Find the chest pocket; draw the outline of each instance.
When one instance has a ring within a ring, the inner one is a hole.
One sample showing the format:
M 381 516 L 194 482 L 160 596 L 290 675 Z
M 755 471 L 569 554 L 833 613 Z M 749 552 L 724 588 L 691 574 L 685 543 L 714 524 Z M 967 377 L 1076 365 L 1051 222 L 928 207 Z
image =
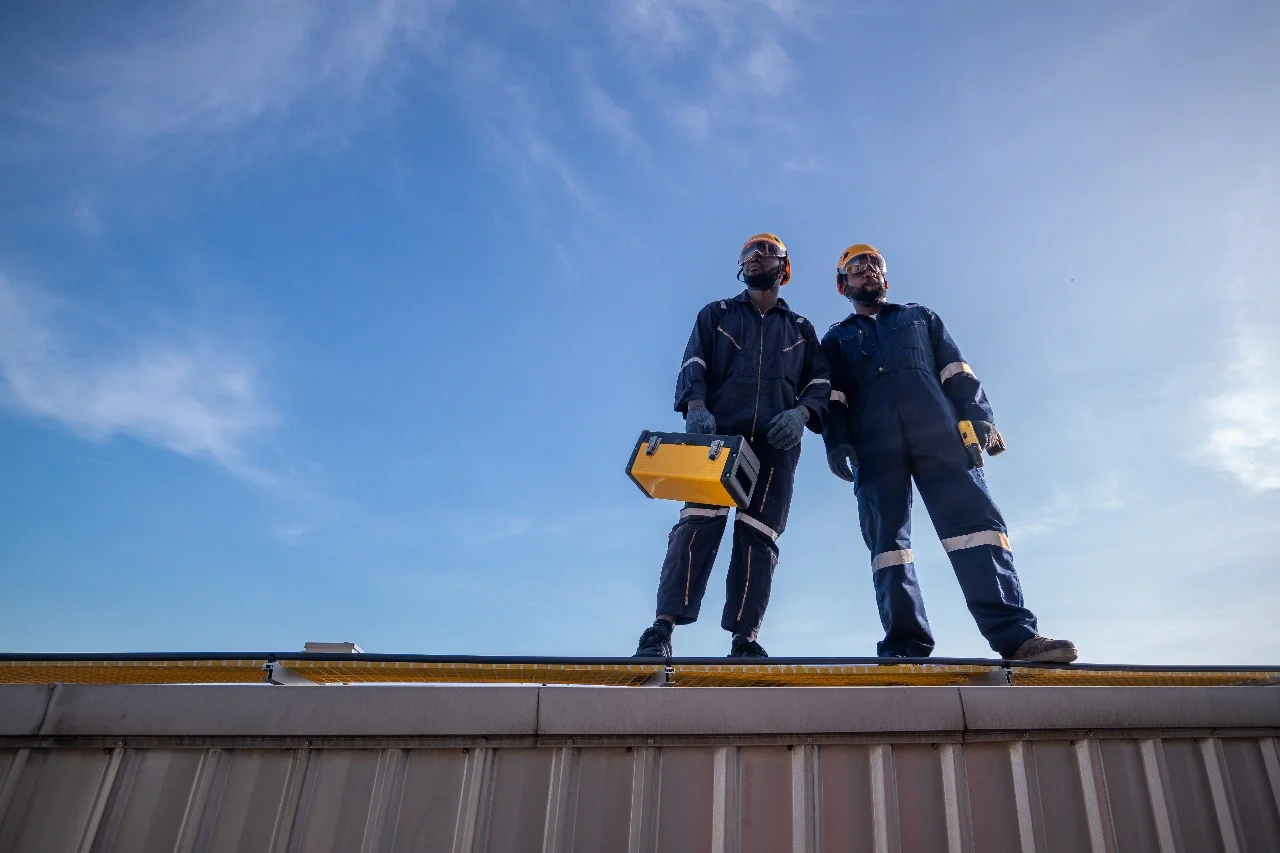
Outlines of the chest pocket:
M 899 323 L 891 328 L 889 333 L 893 346 L 900 349 L 925 349 L 929 346 L 927 325 L 924 319 L 914 319 Z
M 860 366 L 868 362 L 874 353 L 875 341 L 862 329 L 855 327 L 847 330 L 839 342 L 841 356 L 845 366 L 849 368 L 851 375 L 856 375 Z
M 715 325 L 713 335 L 713 349 L 716 366 L 715 372 L 721 382 L 725 381 L 728 377 L 743 371 L 748 360 L 744 356 L 749 348 L 750 341 L 738 324 L 733 322 L 733 318 L 726 313 Z
M 915 368 L 931 371 L 932 357 L 932 346 L 929 336 L 927 322 L 923 319 L 911 319 L 899 323 L 888 330 L 888 337 L 891 352 L 886 353 L 892 360 L 893 364 L 899 367 Z
M 801 333 L 797 332 L 789 336 L 795 338 L 783 348 L 782 357 L 782 371 L 784 376 L 794 387 L 798 387 L 798 385 L 803 367 L 805 354 L 808 345 Z

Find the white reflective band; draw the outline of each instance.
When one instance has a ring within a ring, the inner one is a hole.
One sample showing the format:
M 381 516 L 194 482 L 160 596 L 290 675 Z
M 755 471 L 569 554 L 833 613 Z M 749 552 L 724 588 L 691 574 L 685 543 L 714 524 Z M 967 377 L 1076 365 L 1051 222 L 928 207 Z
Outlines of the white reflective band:
M 736 516 L 737 521 L 744 523 L 766 534 L 774 541 L 778 540 L 779 534 L 758 520 L 746 514 L 739 510 Z
M 836 391 L 833 390 L 830 395 L 830 402 L 839 402 L 847 406 L 848 404 L 846 395 L 842 392 Z
M 996 546 L 1011 551 L 1009 540 L 1005 534 L 998 531 L 982 531 L 980 532 L 942 539 L 941 543 L 947 552 L 951 552 L 986 545 Z
M 686 507 L 680 511 L 680 518 L 684 518 L 692 516 L 712 517 L 727 516 L 730 509 L 726 507 L 717 509 L 712 508 L 690 507 Z
M 702 365 L 705 369 L 707 366 L 704 360 L 699 357 L 694 357 L 689 359 L 681 365 L 681 370 L 682 370 L 692 364 L 696 363 Z
M 814 379 L 803 388 L 801 394 L 802 395 L 807 392 L 809 388 L 815 385 L 823 385 L 821 384 L 829 385 L 831 384 L 829 379 L 817 378 L 819 379 Z
M 940 381 L 944 382 L 948 379 L 960 373 L 966 373 L 977 378 L 968 364 L 964 362 L 954 362 L 944 367 L 940 375 Z
M 912 549 L 904 549 L 895 551 L 883 552 L 875 556 L 873 560 L 873 569 L 877 570 L 891 566 L 907 564 L 913 561 Z

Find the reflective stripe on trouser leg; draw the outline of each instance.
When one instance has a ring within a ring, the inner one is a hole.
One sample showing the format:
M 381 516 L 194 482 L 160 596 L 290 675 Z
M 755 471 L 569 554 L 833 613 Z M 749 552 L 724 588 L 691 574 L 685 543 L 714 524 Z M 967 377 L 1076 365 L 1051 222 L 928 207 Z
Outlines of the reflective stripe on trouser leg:
M 752 446 L 762 463 L 750 507 L 737 510 L 733 532 L 733 550 L 726 582 L 726 598 L 721 624 L 725 630 L 754 639 L 762 623 L 771 593 L 772 581 L 778 558 L 777 540 L 785 529 L 791 499 L 795 468 L 799 455 L 798 449 L 791 451 L 777 451 L 762 441 Z
M 687 624 L 696 621 L 728 517 L 728 508 L 688 504 L 681 511 L 679 520 L 669 533 L 667 550 L 662 566 L 656 599 L 656 614 L 672 616 L 677 624 Z
M 965 597 L 967 606 L 979 629 L 994 651 L 1004 656 L 1012 655 L 1021 643 L 1036 633 L 1036 617 L 1024 605 L 1023 595 L 1011 552 L 1006 545 L 989 544 L 986 540 L 994 538 L 985 532 L 976 536 L 980 541 L 960 547 L 948 547 L 948 556 Z M 947 537 L 946 542 L 970 537 Z M 1007 544 L 1003 533 L 995 533 Z
M 895 558 L 895 562 L 887 562 L 873 570 L 873 580 L 878 608 L 885 637 L 877 645 L 877 655 L 905 654 L 914 657 L 928 656 L 933 651 L 934 643 L 914 565 L 910 558 L 911 550 L 887 552 Z M 898 559 L 903 555 L 908 556 L 905 561 Z
M 915 474 L 916 482 L 949 557 L 969 609 L 980 631 L 993 650 L 1002 655 L 1012 654 L 1022 642 L 1036 633 L 1036 618 L 1025 606 L 1003 519 L 988 490 L 981 469 L 967 469 L 968 462 L 959 448 L 953 453 L 941 453 L 917 461 Z
M 859 521 L 864 540 L 871 554 L 872 576 L 878 610 L 885 636 L 877 645 L 877 655 L 902 654 L 922 657 L 931 654 L 934 644 L 915 570 L 910 544 L 912 491 L 909 471 L 895 451 L 900 449 L 890 446 L 875 454 L 868 454 L 867 463 L 860 467 L 855 490 L 858 500 Z

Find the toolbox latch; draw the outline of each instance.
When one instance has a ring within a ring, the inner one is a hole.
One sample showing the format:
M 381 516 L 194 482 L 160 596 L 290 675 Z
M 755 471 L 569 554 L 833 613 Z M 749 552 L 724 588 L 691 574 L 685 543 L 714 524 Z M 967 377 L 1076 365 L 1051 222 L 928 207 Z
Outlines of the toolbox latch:
M 708 454 L 708 459 L 713 461 L 717 459 L 721 451 L 724 447 L 724 442 L 719 439 L 715 439 L 710 446 Z
M 645 454 L 648 456 L 653 456 L 661 442 L 660 436 L 655 435 L 650 437 L 647 443 Z

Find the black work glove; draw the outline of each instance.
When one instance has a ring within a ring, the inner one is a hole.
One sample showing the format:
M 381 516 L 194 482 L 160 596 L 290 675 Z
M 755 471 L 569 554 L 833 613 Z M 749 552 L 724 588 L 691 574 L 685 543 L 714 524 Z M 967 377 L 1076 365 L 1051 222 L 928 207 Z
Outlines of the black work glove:
M 975 434 L 982 449 L 986 451 L 989 456 L 995 456 L 1004 451 L 1006 447 L 1003 437 L 991 421 L 979 420 L 974 420 L 973 425 Z
M 845 443 L 836 446 L 827 451 L 827 459 L 830 470 L 839 478 L 848 482 L 854 482 L 854 472 L 859 464 L 853 445 Z
M 808 417 L 807 412 L 803 407 L 797 407 L 780 413 L 770 421 L 767 439 L 770 445 L 776 449 L 785 450 L 791 448 L 800 443 Z
M 685 420 L 687 433 L 696 434 L 714 434 L 716 430 L 716 422 L 714 417 L 705 406 L 688 407 Z

